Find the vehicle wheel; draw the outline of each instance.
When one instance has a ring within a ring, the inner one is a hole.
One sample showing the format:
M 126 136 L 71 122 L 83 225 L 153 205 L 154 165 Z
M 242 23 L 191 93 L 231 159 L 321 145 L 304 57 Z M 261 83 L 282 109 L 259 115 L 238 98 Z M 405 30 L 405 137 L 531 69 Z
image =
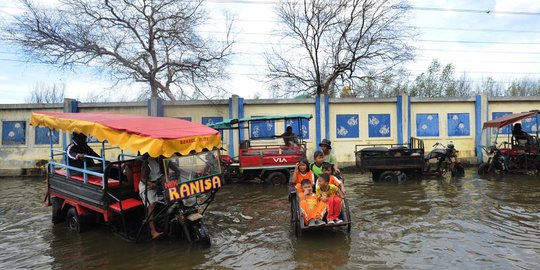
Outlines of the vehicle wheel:
M 379 181 L 380 179 L 381 172 L 379 171 L 372 171 L 372 180 L 375 181 Z
M 383 182 L 392 183 L 397 183 L 399 179 L 395 172 L 391 171 L 386 171 L 382 173 L 381 173 L 379 177 L 379 181 Z
M 351 219 L 349 206 L 348 201 L 345 197 L 343 201 L 345 206 L 346 211 L 345 215 L 346 214 L 348 224 L 347 227 L 347 233 L 349 233 L 350 235 L 352 223 Z
M 66 219 L 66 215 L 65 211 L 62 210 L 63 200 L 59 198 L 55 197 L 51 197 L 52 215 L 52 220 L 53 224 L 57 224 L 65 221 Z
M 196 239 L 202 246 L 206 248 L 211 246 L 211 240 L 208 231 L 207 227 L 204 224 L 202 220 L 200 220 L 200 221 L 192 223 L 192 228 L 194 235 Z
M 478 174 L 481 175 L 485 175 L 489 174 L 492 170 L 493 169 L 489 167 L 491 167 L 490 164 L 486 163 L 483 163 L 479 165 L 478 170 Z
M 463 166 L 459 165 L 455 165 L 455 166 L 452 171 L 451 174 L 452 177 L 463 177 L 465 173 Z
M 299 222 L 300 222 L 301 218 L 299 214 L 298 197 L 297 199 L 296 194 L 292 195 L 296 197 L 292 198 L 291 199 L 291 218 L 290 220 L 292 229 L 297 237 L 301 236 L 301 226 Z
M 274 185 L 285 185 L 287 182 L 287 178 L 285 174 L 281 172 L 271 172 L 267 178 L 267 180 L 268 182 L 273 184 Z
M 75 207 L 70 207 L 68 211 L 67 210 L 66 220 L 66 224 L 69 230 L 76 231 L 76 232 L 81 233 L 82 232 L 81 228 L 80 218 L 76 211 Z

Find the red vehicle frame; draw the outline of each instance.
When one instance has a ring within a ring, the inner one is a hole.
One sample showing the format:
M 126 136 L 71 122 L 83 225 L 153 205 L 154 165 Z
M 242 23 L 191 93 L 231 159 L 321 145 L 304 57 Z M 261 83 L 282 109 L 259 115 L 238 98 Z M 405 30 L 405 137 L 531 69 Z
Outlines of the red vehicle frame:
M 178 119 L 162 117 L 153 117 L 107 113 L 62 113 L 44 112 L 33 113 L 30 121 L 31 125 L 94 136 L 101 141 L 101 157 L 85 155 L 83 168 L 71 166 L 67 161 L 67 153 L 64 149 L 56 150 L 51 138 L 50 146 L 51 150 L 47 171 L 45 204 L 52 207 L 52 220 L 54 224 L 64 222 L 70 230 L 81 232 L 97 224 L 104 224 L 113 228 L 127 239 L 137 241 L 148 226 L 151 215 L 164 237 L 177 239 L 182 238 L 205 245 L 210 245 L 210 236 L 203 220 L 203 215 L 222 185 L 222 177 L 219 159 L 220 132 L 203 125 Z M 147 211 L 139 194 L 139 184 L 141 176 L 142 157 L 124 154 L 124 149 L 147 154 L 162 161 L 164 179 L 159 179 L 157 191 L 162 195 L 152 214 Z M 105 159 L 105 149 L 122 149 L 117 161 L 110 162 Z M 102 169 L 98 172 L 87 167 L 87 162 L 91 159 L 101 162 Z M 166 164 L 176 163 L 177 170 L 174 174 Z M 111 147 L 106 148 L 106 141 Z
M 292 146 L 278 145 L 274 143 L 263 142 L 260 138 L 251 138 L 251 132 L 248 132 L 248 139 L 240 142 L 238 157 L 231 157 L 227 155 L 222 156 L 222 161 L 224 174 L 224 178 L 229 181 L 258 179 L 277 185 L 288 183 L 291 173 L 299 159 L 306 157 L 306 145 L 304 141 L 302 129 L 302 119 L 309 120 L 312 118 L 312 114 L 294 114 L 296 115 L 256 117 L 249 118 L 231 119 L 210 125 L 210 127 L 220 130 L 238 130 L 238 137 L 245 130 L 251 131 L 253 122 L 273 120 L 274 121 L 296 121 L 298 130 L 295 132 L 300 143 Z M 262 140 L 280 138 L 273 134 L 271 138 L 266 137 Z
M 481 175 L 489 174 L 495 172 L 499 173 L 503 172 L 510 173 L 523 173 L 538 172 L 540 169 L 540 157 L 539 152 L 540 146 L 538 129 L 534 135 L 530 135 L 530 140 L 519 140 L 514 137 L 511 132 L 508 132 L 506 141 L 499 143 L 497 141 L 501 133 L 500 130 L 508 127 L 512 127 L 514 123 L 518 122 L 524 119 L 534 118 L 538 128 L 538 109 L 527 112 L 510 114 L 499 118 L 487 121 L 483 125 L 483 131 L 488 132 L 487 135 L 490 140 L 490 144 L 486 146 L 481 146 L 487 157 L 478 167 L 478 173 Z M 495 138 L 491 139 L 491 134 L 495 134 Z M 492 128 L 494 131 L 487 131 Z

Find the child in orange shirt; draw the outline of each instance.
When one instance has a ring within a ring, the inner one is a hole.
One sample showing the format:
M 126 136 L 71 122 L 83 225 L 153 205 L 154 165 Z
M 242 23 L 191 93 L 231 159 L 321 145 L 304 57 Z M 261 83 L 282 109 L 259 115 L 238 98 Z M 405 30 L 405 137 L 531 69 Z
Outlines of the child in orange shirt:
M 301 185 L 302 180 L 307 179 L 309 180 L 313 187 L 315 180 L 315 178 L 313 173 L 309 168 L 309 164 L 306 158 L 301 158 L 296 164 L 295 169 L 293 173 L 292 180 L 294 185 L 296 186 L 299 196 L 303 193 L 303 189 Z
M 327 224 L 339 223 L 343 222 L 339 217 L 341 210 L 341 199 L 343 198 L 343 194 L 340 189 L 336 186 L 329 183 L 330 179 L 330 175 L 323 172 L 319 177 L 317 181 L 316 193 L 320 200 L 327 203 Z
M 319 226 L 325 224 L 322 220 L 326 210 L 326 205 L 324 202 L 320 201 L 317 195 L 313 193 L 313 187 L 311 182 L 307 179 L 301 181 L 301 186 L 303 190 L 302 194 L 300 196 L 300 206 L 304 220 L 305 225 L 310 226 Z

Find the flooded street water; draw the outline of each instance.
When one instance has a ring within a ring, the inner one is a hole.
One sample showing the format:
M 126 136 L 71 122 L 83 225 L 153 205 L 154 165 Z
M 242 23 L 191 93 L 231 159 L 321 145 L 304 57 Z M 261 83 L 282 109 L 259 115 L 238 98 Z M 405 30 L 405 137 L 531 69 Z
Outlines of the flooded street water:
M 79 268 L 134 269 L 190 268 L 201 269 L 251 269 L 255 268 L 274 269 L 379 269 L 383 268 L 446 269 L 513 269 L 517 268 L 536 269 L 540 262 L 540 178 L 531 176 L 495 177 L 479 180 L 473 170 L 468 170 L 465 178 L 415 181 L 398 184 L 373 183 L 366 174 L 346 174 L 347 197 L 351 206 L 353 225 L 350 235 L 342 230 L 315 231 L 303 234 L 300 238 L 295 238 L 290 225 L 290 206 L 287 200 L 287 188 L 256 184 L 235 184 L 225 186 L 219 193 L 205 218 L 212 236 L 212 248 L 204 249 L 184 243 L 165 240 L 135 244 L 126 241 L 104 227 L 80 234 L 68 231 L 63 224 L 53 226 L 51 222 L 51 209 L 41 203 L 44 197 L 44 185 L 42 179 L 0 179 L 0 268 L 67 269 Z

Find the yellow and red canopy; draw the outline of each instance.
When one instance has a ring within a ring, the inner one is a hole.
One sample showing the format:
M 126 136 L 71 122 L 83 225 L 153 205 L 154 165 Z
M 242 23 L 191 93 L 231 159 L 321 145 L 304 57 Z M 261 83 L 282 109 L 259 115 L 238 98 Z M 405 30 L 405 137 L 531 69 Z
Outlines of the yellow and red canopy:
M 193 151 L 200 152 L 204 149 L 210 150 L 221 145 L 220 133 L 212 128 L 196 123 L 174 118 L 127 115 L 104 112 L 94 113 L 67 113 L 45 112 L 35 112 L 30 119 L 30 125 L 46 127 L 63 131 L 80 133 L 94 137 L 101 141 L 107 140 L 110 144 L 119 146 L 123 149 L 128 149 L 134 152 L 148 153 L 152 158 L 162 155 L 168 157 L 176 153 L 186 155 Z

